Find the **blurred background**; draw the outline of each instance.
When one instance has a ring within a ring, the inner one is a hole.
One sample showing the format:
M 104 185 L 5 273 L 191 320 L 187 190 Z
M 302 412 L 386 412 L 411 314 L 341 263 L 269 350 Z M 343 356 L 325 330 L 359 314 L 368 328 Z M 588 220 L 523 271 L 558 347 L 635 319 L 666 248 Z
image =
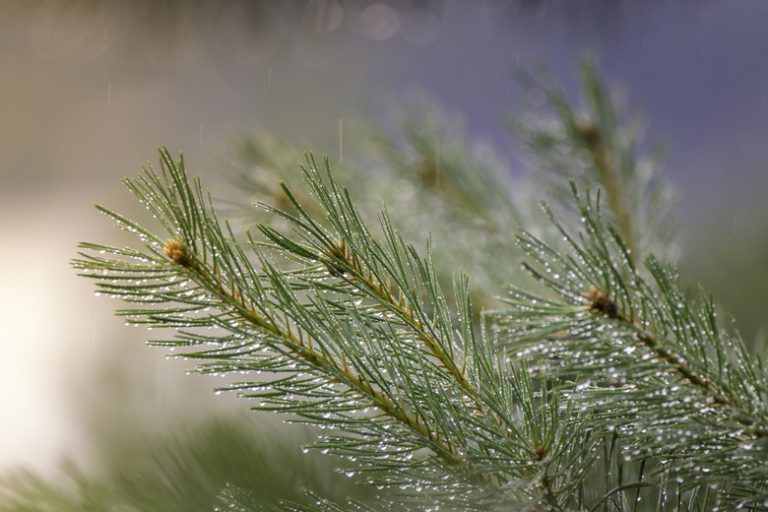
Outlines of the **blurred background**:
M 91 206 L 97 202 L 131 214 L 136 206 L 118 181 L 154 160 L 157 145 L 184 152 L 189 167 L 217 188 L 236 156 L 235 142 L 259 130 L 339 159 L 355 152 L 355 123 L 416 90 L 463 119 L 469 138 L 490 144 L 516 174 L 521 160 L 503 120 L 540 100 L 515 80 L 515 68 L 545 66 L 571 91 L 576 84 L 575 61 L 587 49 L 595 53 L 606 81 L 623 86 L 630 103 L 644 112 L 650 140 L 668 145 L 665 169 L 680 195 L 681 271 L 688 282 L 702 282 L 733 313 L 745 338 L 753 339 L 768 325 L 768 202 L 768 5 L 765 1 L 483 0 L 416 0 L 198 1 L 0 0 L 0 474 L 24 468 L 56 481 L 64 460 L 92 472 L 105 471 L 116 453 L 128 453 L 147 438 L 194 430 L 216 418 L 231 418 L 274 436 L 275 418 L 242 419 L 235 399 L 212 396 L 213 379 L 186 375 L 187 362 L 164 361 L 159 350 L 145 348 L 146 332 L 127 328 L 112 316 L 113 302 L 95 297 L 90 283 L 76 277 L 67 264 L 80 240 L 115 241 L 113 229 Z M 250 436 L 230 425 L 208 427 L 203 436 Z M 302 429 L 292 429 L 291 434 L 299 445 Z

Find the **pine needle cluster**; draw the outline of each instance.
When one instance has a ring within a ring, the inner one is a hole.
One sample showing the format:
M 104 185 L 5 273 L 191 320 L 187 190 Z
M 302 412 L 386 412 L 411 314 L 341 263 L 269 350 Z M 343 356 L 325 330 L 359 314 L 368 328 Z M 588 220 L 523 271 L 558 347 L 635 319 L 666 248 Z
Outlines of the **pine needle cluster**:
M 369 214 L 370 193 L 355 201 L 360 185 L 344 188 L 327 160 L 306 155 L 301 185 L 268 185 L 262 175 L 251 182 L 263 199 L 257 229 L 244 235 L 220 216 L 199 180 L 188 177 L 184 161 L 161 149 L 159 169 L 149 168 L 125 184 L 163 227 L 159 234 L 107 208 L 97 207 L 122 228 L 138 236 L 140 249 L 87 243 L 73 265 L 103 293 L 124 299 L 132 306 L 117 311 L 129 324 L 150 326 L 168 334 L 150 343 L 174 348 L 204 373 L 236 375 L 238 381 L 225 388 L 251 401 L 252 408 L 284 414 L 289 421 L 317 426 L 317 439 L 310 447 L 348 460 L 347 475 L 356 475 L 377 491 L 375 503 L 332 503 L 312 495 L 306 503 L 281 503 L 277 509 L 295 511 L 390 510 L 549 510 L 610 511 L 768 509 L 768 376 L 760 355 L 750 352 L 733 328 L 719 319 L 715 304 L 705 293 L 685 294 L 667 257 L 670 193 L 651 160 L 639 155 L 637 139 L 589 63 L 583 66 L 586 106 L 577 110 L 553 84 L 543 85 L 552 110 L 515 126 L 536 167 L 555 172 L 532 186 L 547 201 L 542 214 L 533 214 L 525 203 L 517 203 L 494 172 L 477 170 L 463 147 L 437 155 L 418 130 L 405 131 L 407 144 L 379 139 L 394 172 L 405 180 L 421 180 L 425 200 L 434 205 L 452 227 L 457 248 L 448 260 L 492 248 L 494 252 L 468 260 L 467 269 L 487 263 L 483 281 L 504 279 L 511 289 L 493 309 L 487 292 L 473 290 L 469 277 L 439 262 L 450 246 L 442 239 L 438 249 L 427 238 L 414 245 L 403 233 L 423 219 L 391 209 Z M 221 509 L 255 510 L 246 492 L 230 485 L 220 494 Z M 268 159 L 254 145 L 250 155 L 262 166 Z M 460 240 L 465 235 L 484 244 L 471 248 Z

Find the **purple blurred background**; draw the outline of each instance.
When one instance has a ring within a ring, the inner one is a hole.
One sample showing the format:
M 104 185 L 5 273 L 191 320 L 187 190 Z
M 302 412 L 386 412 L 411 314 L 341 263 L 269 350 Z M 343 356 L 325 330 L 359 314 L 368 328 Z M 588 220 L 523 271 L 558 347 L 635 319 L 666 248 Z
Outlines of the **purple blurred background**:
M 194 416 L 196 407 L 183 405 L 192 377 L 182 377 L 185 365 L 165 363 L 141 345 L 145 333 L 126 329 L 111 315 L 112 303 L 94 298 L 90 284 L 78 279 L 67 265 L 79 240 L 109 240 L 111 229 L 91 208 L 98 201 L 129 212 L 133 204 L 118 182 L 154 158 L 157 145 L 184 151 L 191 169 L 215 181 L 216 169 L 234 156 L 233 141 L 259 128 L 333 156 L 338 149 L 338 119 L 354 119 L 414 90 L 424 91 L 444 107 L 463 116 L 471 139 L 489 142 L 514 168 L 519 165 L 513 140 L 503 127 L 504 119 L 536 100 L 514 80 L 514 68 L 544 65 L 575 95 L 576 59 L 588 49 L 596 54 L 605 79 L 623 86 L 629 103 L 646 113 L 649 140 L 668 144 L 667 173 L 680 192 L 684 275 L 714 289 L 751 338 L 762 327 L 768 298 L 768 209 L 764 206 L 768 182 L 768 4 L 764 0 L 720 1 L 525 0 L 513 1 L 391 1 L 323 0 L 272 2 L 214 1 L 101 2 L 93 0 L 0 2 L 0 414 L 0 469 L 20 464 L 46 470 L 64 453 L 87 454 L 90 446 L 81 412 L 95 406 L 118 416 L 123 408 L 110 405 L 103 384 L 107 372 L 112 386 L 141 385 L 136 407 L 160 425 L 164 420 L 151 411 Z M 117 353 L 122 364 L 104 369 L 102 361 Z M 209 382 L 194 381 L 207 400 Z M 209 408 L 225 407 L 211 398 Z

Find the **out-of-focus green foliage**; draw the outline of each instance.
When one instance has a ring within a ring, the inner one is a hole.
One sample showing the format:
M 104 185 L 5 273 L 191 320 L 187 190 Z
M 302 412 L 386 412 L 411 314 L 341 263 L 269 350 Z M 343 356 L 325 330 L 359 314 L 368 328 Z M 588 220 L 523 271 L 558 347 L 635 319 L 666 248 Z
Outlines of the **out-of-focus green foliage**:
M 554 84 L 542 85 L 551 111 L 514 124 L 535 171 L 549 170 L 547 178 L 513 181 L 494 157 L 466 142 L 464 134 L 435 109 L 421 102 L 402 111 L 396 130 L 365 132 L 331 177 L 309 155 L 304 173 L 294 172 L 303 155 L 292 146 L 266 136 L 241 144 L 237 189 L 263 210 L 240 209 L 240 220 L 258 227 L 267 240 L 246 236 L 219 218 L 197 181 L 189 181 L 183 164 L 162 151 L 160 172 L 150 170 L 126 184 L 166 228 L 162 237 L 107 209 L 101 210 L 144 243 L 142 250 L 88 244 L 75 266 L 98 282 L 101 290 L 138 305 L 118 312 L 133 323 L 177 330 L 176 337 L 154 343 L 182 348 L 206 373 L 246 375 L 229 389 L 255 400 L 256 408 L 290 414 L 292 418 L 324 428 L 313 447 L 349 458 L 348 471 L 377 486 L 375 504 L 483 511 L 515 506 L 539 510 L 706 510 L 736 506 L 758 507 L 765 496 L 766 381 L 761 359 L 753 360 L 737 335 L 720 326 L 712 301 L 693 302 L 682 292 L 673 269 L 649 255 L 674 255 L 672 192 L 658 174 L 655 159 L 642 156 L 636 131 L 587 62 L 582 67 L 584 105 L 576 108 Z M 157 439 L 95 479 L 70 466 L 71 490 L 28 475 L 16 475 L 4 486 L 12 510 L 102 510 L 105 505 L 141 510 L 269 510 L 316 511 L 368 510 L 325 462 L 305 458 L 287 459 L 280 446 L 244 443 L 244 432 L 215 425 L 197 437 Z M 550 218 L 537 217 L 524 190 L 547 190 Z M 510 284 L 515 289 L 507 307 L 485 317 L 481 314 Z M 536 279 L 528 283 L 518 270 L 522 261 Z M 432 239 L 423 252 L 405 241 Z M 473 285 L 459 275 L 460 268 L 471 275 Z M 529 231 L 514 237 L 521 224 Z
M 518 138 L 529 163 L 538 173 L 538 180 L 548 191 L 548 195 L 561 204 L 570 205 L 569 181 L 573 181 L 583 188 L 599 185 L 609 215 L 633 256 L 641 260 L 644 253 L 651 251 L 662 257 L 675 257 L 677 252 L 675 233 L 675 195 L 669 183 L 660 173 L 661 151 L 657 149 L 648 155 L 643 152 L 642 125 L 637 115 L 631 116 L 599 78 L 593 59 L 585 58 L 580 67 L 582 94 L 578 101 L 570 101 L 553 78 L 547 77 L 542 84 L 531 75 L 523 74 L 523 83 L 541 92 L 546 99 L 545 105 L 510 121 L 509 126 Z
M 469 143 L 459 120 L 451 117 L 423 97 L 413 97 L 403 106 L 392 108 L 389 122 L 379 129 L 372 123 L 347 135 L 346 152 L 343 162 L 334 162 L 334 175 L 348 186 L 365 218 L 375 219 L 383 207 L 406 239 L 413 240 L 430 238 L 434 250 L 444 255 L 436 269 L 447 289 L 456 269 L 472 274 L 471 291 L 476 312 L 495 303 L 495 299 L 515 277 L 518 253 L 511 236 L 521 221 L 522 212 L 530 212 L 532 196 L 527 194 L 525 182 L 514 182 L 508 169 L 488 146 Z M 303 160 L 303 152 L 292 145 L 269 136 L 258 136 L 240 144 L 240 158 L 235 181 L 239 193 L 249 199 L 293 211 L 277 183 L 285 181 L 297 195 L 298 201 L 311 209 L 316 206 L 304 196 L 301 175 L 296 163 Z M 246 223 L 264 222 L 280 227 L 285 221 L 249 207 L 240 210 Z
M 286 498 L 301 501 L 306 499 L 304 490 L 311 490 L 321 495 L 340 498 L 364 492 L 362 488 L 353 485 L 352 480 L 336 475 L 334 462 L 316 453 L 304 454 L 299 446 L 310 439 L 307 433 L 298 435 L 295 428 L 290 436 L 273 428 L 266 428 L 250 417 L 210 418 L 197 425 L 181 425 L 164 435 L 135 434 L 121 446 L 102 446 L 105 465 L 94 472 L 85 470 L 69 462 L 63 464 L 60 477 L 43 478 L 32 473 L 21 471 L 5 475 L 0 482 L 0 512 L 163 512 L 170 511 L 211 512 L 227 485 L 236 487 L 249 495 L 254 503 L 267 504 Z

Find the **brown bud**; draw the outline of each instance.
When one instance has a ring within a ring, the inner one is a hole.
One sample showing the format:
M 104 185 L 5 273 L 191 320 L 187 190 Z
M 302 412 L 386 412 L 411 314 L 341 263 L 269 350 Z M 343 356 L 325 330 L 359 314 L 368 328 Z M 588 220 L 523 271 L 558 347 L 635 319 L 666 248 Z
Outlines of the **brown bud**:
M 582 121 L 577 124 L 577 129 L 579 134 L 583 140 L 589 147 L 593 147 L 597 146 L 600 142 L 600 133 L 599 129 L 596 125 L 589 121 Z
M 428 187 L 437 187 L 440 183 L 440 174 L 437 162 L 433 160 L 425 160 L 416 166 L 416 173 L 421 181 L 423 186 Z
M 168 240 L 163 250 L 163 254 L 176 264 L 187 268 L 191 262 L 191 256 L 187 251 L 183 243 L 178 240 Z
M 617 304 L 605 294 L 592 285 L 589 291 L 587 297 L 592 301 L 590 309 L 595 312 L 600 313 L 610 318 L 619 318 L 620 315 Z

